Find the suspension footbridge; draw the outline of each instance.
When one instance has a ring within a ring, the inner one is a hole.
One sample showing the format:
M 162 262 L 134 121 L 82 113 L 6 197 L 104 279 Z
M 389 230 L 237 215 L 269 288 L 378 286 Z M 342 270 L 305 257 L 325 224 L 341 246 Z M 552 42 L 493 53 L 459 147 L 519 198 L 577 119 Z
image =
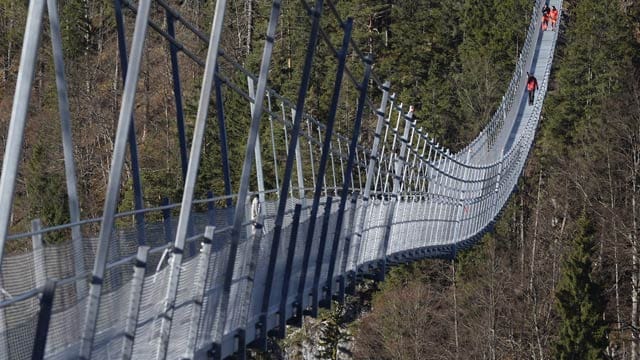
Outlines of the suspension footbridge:
M 286 324 L 300 324 L 304 315 L 316 316 L 320 308 L 342 300 L 362 275 L 371 274 L 383 281 L 387 266 L 430 257 L 454 257 L 459 250 L 473 245 L 493 224 L 515 188 L 533 144 L 548 83 L 558 31 L 540 31 L 541 0 L 536 1 L 518 62 L 498 109 L 476 139 L 457 153 L 449 150 L 416 125 L 412 109 L 394 94 L 393 84 L 380 80 L 372 70 L 373 58 L 356 48 L 351 38 L 353 19 L 343 19 L 330 1 L 316 0 L 313 6 L 304 2 L 311 26 L 297 97 L 285 98 L 271 87 L 269 72 L 282 1 L 273 0 L 259 70 L 255 75 L 225 53 L 220 44 L 227 4 L 225 0 L 217 0 L 208 35 L 163 0 L 114 0 L 120 59 L 125 75 L 102 218 L 82 218 L 79 205 L 68 91 L 56 0 L 30 0 L 0 184 L 0 359 L 109 359 L 224 358 L 234 354 L 243 359 L 247 346 L 266 347 L 267 335 L 285 336 Z M 30 232 L 10 233 L 12 210 L 39 49 L 50 45 L 55 67 L 70 223 L 45 228 L 35 219 Z M 151 30 L 167 40 L 170 53 L 183 180 L 182 202 L 155 208 L 144 208 L 134 127 L 134 113 L 142 60 Z M 243 98 L 251 118 L 240 184 L 231 184 L 225 124 L 225 90 Z M 318 119 L 304 111 L 317 42 L 325 42 L 336 60 L 335 86 L 326 118 Z M 218 128 L 225 194 L 201 199 L 194 198 L 206 128 Z M 205 69 L 188 153 L 177 54 L 181 53 Z M 121 182 L 128 149 L 130 158 L 135 204 L 134 211 L 118 212 Z M 334 125 L 346 87 L 356 99 L 349 131 L 339 132 Z M 182 31 L 190 34 L 207 46 L 206 59 L 200 58 L 179 39 Z M 319 22 L 323 17 L 340 26 L 343 40 L 334 46 Z M 536 74 L 540 85 L 533 105 L 528 105 L 525 84 L 527 71 Z M 134 13 L 135 23 L 128 50 L 122 12 Z M 152 4 L 166 13 L 166 25 L 160 24 L 149 14 Z M 345 61 L 350 51 L 360 58 L 360 69 L 348 69 Z M 53 233 L 64 234 L 68 240 L 49 245 L 42 239 Z M 22 242 L 24 251 L 7 251 L 11 242 Z M 50 44 L 40 40 L 48 24 Z M 561 10 L 561 0 L 550 1 Z

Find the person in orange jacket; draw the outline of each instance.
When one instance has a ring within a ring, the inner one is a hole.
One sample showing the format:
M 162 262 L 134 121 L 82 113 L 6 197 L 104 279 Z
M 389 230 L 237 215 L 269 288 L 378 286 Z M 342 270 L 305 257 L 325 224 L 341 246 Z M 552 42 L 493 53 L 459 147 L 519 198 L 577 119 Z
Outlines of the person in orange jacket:
M 545 13 L 543 13 L 542 22 L 542 30 L 545 31 L 548 29 L 549 19 L 549 14 Z
M 556 26 L 559 14 L 559 13 L 555 6 L 552 6 L 552 8 L 549 13 L 549 18 L 550 16 L 552 30 L 556 31 L 555 30 Z
M 538 88 L 538 84 L 537 80 L 534 75 L 527 72 L 528 77 L 527 80 L 527 86 L 529 105 L 533 105 L 534 101 L 535 92 Z

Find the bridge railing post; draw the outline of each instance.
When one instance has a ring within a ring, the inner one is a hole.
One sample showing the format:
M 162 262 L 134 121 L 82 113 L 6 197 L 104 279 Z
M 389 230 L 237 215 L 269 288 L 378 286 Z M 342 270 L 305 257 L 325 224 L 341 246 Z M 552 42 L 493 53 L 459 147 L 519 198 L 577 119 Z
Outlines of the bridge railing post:
M 178 133 L 179 147 L 182 175 L 182 180 L 185 181 L 188 165 L 187 146 L 183 109 L 181 85 L 178 58 L 178 48 L 173 42 L 169 42 L 169 47 L 174 97 L 176 109 L 176 122 Z M 169 10 L 165 11 L 166 18 L 167 32 L 170 37 L 175 38 L 175 18 Z M 120 0 L 116 0 L 118 3 Z
M 160 337 L 156 351 L 156 358 L 164 358 L 167 352 L 168 340 L 170 335 L 177 291 L 178 280 L 181 272 L 183 255 L 186 239 L 191 227 L 191 216 L 195 186 L 200 162 L 201 152 L 208 114 L 209 104 L 217 66 L 218 55 L 226 5 L 226 0 L 217 0 L 211 30 L 209 44 L 200 94 L 192 139 L 191 151 L 185 179 L 180 213 L 176 230 L 176 234 L 173 247 L 173 251 L 168 268 L 168 284 L 162 306 L 159 333 Z
M 377 222 L 384 224 L 386 210 L 389 205 L 389 179 L 393 182 L 392 176 L 393 172 L 393 166 L 396 154 L 396 145 L 398 138 L 398 132 L 401 124 L 403 103 L 398 106 L 394 105 L 395 99 L 395 95 L 391 96 L 390 112 L 386 127 L 380 157 L 383 161 L 378 168 L 378 172 L 377 177 L 380 181 L 380 190 L 379 197 L 381 201 L 378 207 L 378 211 L 375 217 Z M 380 230 L 376 229 L 375 233 L 369 232 L 367 236 L 367 246 L 363 247 L 367 253 L 365 257 L 368 263 L 373 261 L 381 256 L 379 252 L 383 252 L 384 229 Z M 397 113 L 395 126 L 393 127 L 390 120 L 395 111 Z M 391 139 L 391 144 L 386 144 L 390 133 L 392 134 Z M 371 218 L 375 215 L 371 214 Z M 380 224 L 376 225 L 380 228 Z
M 314 194 L 309 219 L 305 241 L 305 258 L 311 247 L 314 239 L 315 229 L 322 191 L 323 188 L 326 187 L 325 178 L 328 157 L 331 152 L 331 145 L 335 120 L 339 103 L 346 61 L 353 24 L 353 18 L 348 18 L 342 25 L 344 33 L 341 47 L 337 56 L 338 63 L 331 102 L 329 109 L 319 165 L 317 179 L 314 184 Z M 326 243 L 326 238 L 325 226 L 323 222 L 323 228 L 324 238 L 321 234 L 320 245 L 321 250 L 316 259 L 316 267 L 314 277 L 314 287 L 312 303 L 313 309 L 313 313 L 316 314 L 319 301 L 318 296 L 319 277 L 321 272 L 324 246 Z M 329 196 L 325 206 L 325 220 L 330 215 L 331 199 Z M 303 269 L 303 276 L 306 276 L 306 269 Z M 333 263 L 333 257 L 328 260 Z
M 288 304 L 289 290 L 291 286 L 291 280 L 293 263 L 296 250 L 296 245 L 299 234 L 299 226 L 302 207 L 299 203 L 295 205 L 288 247 L 282 288 L 281 289 L 281 294 L 278 319 L 278 331 L 277 336 L 281 339 L 285 337 L 286 333 L 287 309 Z M 298 306 L 296 309 L 296 317 L 300 327 L 302 324 L 302 309 Z
M 299 133 L 296 139 L 295 153 L 296 171 L 298 197 L 300 200 L 304 210 L 307 206 L 304 177 L 304 169 L 301 150 L 300 143 L 297 139 L 299 139 Z M 291 108 L 291 117 L 295 122 L 296 114 L 296 110 Z M 293 133 L 292 136 L 293 139 Z
M 435 221 L 434 234 L 434 240 L 438 241 L 439 240 L 441 244 L 445 244 L 446 230 L 447 223 L 443 223 L 441 220 L 446 213 L 445 212 L 449 203 L 448 198 L 450 194 L 450 177 L 444 174 L 450 174 L 453 164 L 451 160 L 448 156 L 448 150 L 440 148 L 438 161 L 436 165 L 438 169 L 435 176 L 434 181 L 436 183 L 437 195 L 440 197 L 437 215 Z
M 437 232 L 439 224 L 439 217 L 442 206 L 441 193 L 441 184 L 440 184 L 442 176 L 436 169 L 441 167 L 444 155 L 439 147 L 439 144 L 430 145 L 433 150 L 433 159 L 430 160 L 431 164 L 427 172 L 432 174 L 429 178 L 429 182 L 428 186 L 429 192 L 432 196 L 432 206 L 430 207 L 431 223 L 428 239 L 435 243 L 438 235 Z
M 38 315 L 38 319 L 32 354 L 32 359 L 37 360 L 44 359 L 46 347 L 47 338 L 53 307 L 54 298 L 56 286 L 56 282 L 52 280 L 47 280 L 43 287 L 43 291 L 40 300 L 40 309 Z
M 189 359 L 193 358 L 196 348 L 199 325 L 201 321 L 201 314 L 204 298 L 205 285 L 207 281 L 207 277 L 211 255 L 213 238 L 214 238 L 215 226 L 206 226 L 204 235 L 201 244 L 200 254 L 198 256 L 198 264 L 196 270 L 196 276 L 194 280 L 194 287 L 192 293 L 193 299 L 193 303 L 190 316 L 188 333 L 185 351 L 185 358 Z
M 248 254 L 245 257 L 242 271 L 246 282 L 244 289 L 238 289 L 239 295 L 236 302 L 241 309 L 238 311 L 239 317 L 237 324 L 243 329 L 237 334 L 238 350 L 239 358 L 244 360 L 247 345 L 245 337 L 245 331 L 252 302 L 255 285 L 256 274 L 258 259 L 260 252 L 262 239 L 264 234 L 264 216 L 258 204 L 258 209 L 253 208 L 252 203 L 252 219 L 251 232 L 248 239 L 250 246 Z
M 29 101 L 37 62 L 45 0 L 35 0 L 29 2 L 27 19 L 23 41 L 19 70 L 17 79 L 11 116 L 0 176 L 0 267 L 1 269 L 6 240 L 8 236 L 9 226 L 11 216 L 17 170 L 19 165 L 24 137 L 24 133 L 29 107 Z M 0 352 L 6 353 L 7 345 L 4 337 L 0 336 Z M 0 323 L 3 322 L 4 312 L 0 310 Z M 4 300 L 4 295 L 0 294 L 0 300 Z
M 323 0 L 318 0 L 312 13 L 312 27 L 309 39 L 296 106 L 291 134 L 291 139 L 289 143 L 286 163 L 274 226 L 273 237 L 269 253 L 269 259 L 258 327 L 257 345 L 264 349 L 267 344 L 266 339 L 269 326 L 269 307 L 274 276 L 285 211 L 287 206 L 287 200 L 293 168 L 293 156 L 299 157 L 299 145 L 298 141 L 301 120 L 304 110 L 304 106 L 315 52 L 315 48 L 320 28 L 320 20 L 323 4 Z M 272 9 L 272 15 L 276 14 L 275 18 L 276 22 L 280 9 L 280 1 L 276 0 Z M 242 184 L 249 180 L 244 178 L 248 171 L 244 171 L 247 167 L 247 161 L 251 162 L 252 160 L 249 154 L 245 157 Z M 270 19 L 269 30 L 271 41 L 267 36 L 267 43 L 273 42 L 275 34 L 275 22 L 273 22 L 273 34 L 271 27 L 272 23 Z M 234 223 L 234 235 L 238 236 L 240 224 L 237 213 Z M 258 114 L 254 114 L 252 125 L 256 125 L 256 133 L 259 124 Z M 264 70 L 265 82 L 268 71 L 268 65 Z M 259 90 L 256 99 L 263 95 Z M 242 185 L 239 195 L 239 200 L 243 190 Z M 258 135 L 252 133 L 252 140 Z M 265 44 L 265 54 L 268 49 Z M 254 145 L 249 141 L 249 146 Z M 258 88 L 260 91 L 260 82 Z
M 267 91 L 267 99 L 269 112 L 268 116 L 269 120 L 270 132 L 272 151 L 272 158 L 273 162 L 274 174 L 275 186 L 276 194 L 279 195 L 280 185 L 278 170 L 279 169 L 278 164 L 276 149 L 274 128 L 273 121 L 271 97 L 271 93 Z
M 420 196 L 417 185 L 419 174 L 416 167 L 420 168 L 424 157 L 425 147 L 426 142 L 422 141 L 424 143 L 422 146 L 422 153 L 419 154 L 422 137 L 423 128 L 419 128 L 417 132 L 417 137 L 414 151 L 414 157 L 411 166 L 411 171 L 408 179 L 407 190 L 407 199 L 410 199 L 411 203 L 409 209 L 409 221 L 405 226 L 409 235 L 408 238 L 408 248 L 412 250 L 419 247 L 418 240 L 420 236 L 420 232 L 418 230 L 418 226 L 415 226 L 414 221 L 418 219 L 417 216 L 421 205 L 420 200 Z
M 45 261 L 43 241 L 42 237 L 44 236 L 39 232 L 42 226 L 40 219 L 33 219 L 31 222 L 31 230 L 33 234 L 32 237 L 33 261 L 33 267 L 35 282 L 36 287 L 44 286 L 47 276 L 45 265 Z
M 500 192 L 499 194 L 501 184 L 503 167 L 504 155 L 504 149 L 500 158 L 501 159 L 498 166 L 498 171 L 496 179 L 494 201 L 493 200 L 493 205 L 492 218 L 495 218 L 498 214 L 500 210 L 498 206 L 500 199 Z
M 342 253 L 340 257 L 341 261 L 340 275 L 338 279 L 338 296 L 337 300 L 343 304 L 345 297 L 347 275 L 346 270 L 349 255 L 350 238 L 353 237 L 353 232 L 348 232 L 345 237 L 345 241 Z M 355 223 L 355 219 L 358 213 L 363 214 L 360 216 L 365 216 L 362 212 L 357 209 L 357 204 L 359 193 L 355 190 L 351 197 L 351 201 L 349 211 L 349 220 L 346 226 L 346 229 L 353 229 Z M 333 271 L 330 262 L 327 277 L 327 292 L 329 301 L 331 301 L 333 289 L 330 285 L 333 285 Z M 354 269 L 353 274 L 351 288 L 355 291 L 357 269 Z M 338 258 L 334 259 L 337 263 Z
M 404 178 L 401 187 L 401 193 L 404 193 L 405 202 L 410 202 L 410 204 L 404 204 L 405 212 L 403 226 L 406 234 L 405 239 L 405 243 L 402 250 L 410 250 L 414 249 L 414 239 L 416 235 L 416 228 L 413 224 L 413 220 L 415 216 L 415 210 L 414 212 L 416 192 L 414 191 L 413 178 L 416 163 L 421 156 L 419 153 L 422 130 L 422 128 L 416 129 L 416 124 L 415 120 L 412 124 L 412 133 L 409 148 L 410 152 L 407 157 L 407 163 L 409 163 L 410 156 L 413 155 L 413 159 L 410 162 L 411 169 L 410 173 L 407 164 L 405 164 Z
M 348 197 L 352 182 L 352 177 L 353 169 L 356 157 L 357 144 L 361 131 L 362 118 L 370 79 L 373 61 L 371 55 L 367 55 L 364 61 L 365 68 L 363 80 L 358 87 L 359 95 L 351 140 L 349 147 L 349 154 L 347 162 L 346 174 L 343 177 L 343 182 L 337 214 L 334 237 L 332 244 L 327 281 L 327 294 L 330 302 L 333 294 L 333 288 L 334 282 L 333 277 L 338 255 L 339 244 L 342 237 L 344 214 Z M 347 259 L 349 255 L 351 233 L 348 233 L 344 238 L 342 258 Z M 354 211 L 356 211 L 354 203 Z
M 65 74 L 65 69 L 62 45 L 62 38 L 57 8 L 57 4 L 55 0 L 47 0 L 47 9 L 49 16 L 51 42 L 54 62 L 60 119 L 65 167 L 65 173 L 70 222 L 76 224 L 80 221 L 80 212 L 74 156 L 73 155 L 73 144 L 67 85 Z M 80 225 L 75 225 L 71 227 L 73 251 L 74 271 L 76 275 L 82 274 L 85 270 L 83 245 Z M 77 297 L 80 298 L 84 296 L 86 292 L 86 282 L 78 280 L 75 284 Z
M 456 165 L 460 170 L 458 175 L 462 179 L 454 182 L 459 182 L 460 186 L 459 190 L 459 197 L 457 203 L 455 226 L 453 235 L 452 252 L 452 258 L 456 258 L 458 244 L 462 239 L 461 235 L 463 218 L 465 210 L 467 206 L 466 199 L 467 201 L 467 194 L 469 183 L 469 169 L 470 151 L 468 151 L 465 162 L 461 165 Z
M 406 161 L 409 138 L 409 133 L 414 122 L 412 109 L 403 117 L 405 122 L 402 136 L 400 139 L 401 142 L 399 154 L 395 157 L 393 167 L 393 186 L 390 201 L 388 205 L 385 217 L 385 223 L 382 250 L 380 255 L 380 266 L 378 279 L 382 282 L 385 278 L 387 265 L 387 253 L 391 239 L 393 222 L 398 204 L 398 199 L 402 184 Z
M 134 192 L 134 209 L 139 210 L 144 209 L 142 184 L 141 180 L 139 163 L 138 150 L 135 128 L 135 120 L 132 111 L 130 117 L 129 124 L 128 141 L 130 154 L 131 166 L 132 185 Z M 122 72 L 122 76 L 123 82 L 126 82 L 128 67 L 128 63 L 124 23 L 121 7 L 121 0 L 114 0 L 114 12 L 116 23 L 119 55 Z M 144 213 L 140 212 L 136 212 L 134 216 L 138 245 L 146 245 L 145 230 L 145 224 Z M 135 97 L 135 88 L 131 95 Z M 123 102 L 126 95 L 123 90 Z M 147 24 L 145 23 L 145 32 L 146 33 Z M 139 77 L 136 73 L 136 82 Z
M 254 150 L 255 163 L 256 177 L 258 189 L 258 195 L 260 204 L 265 204 L 266 200 L 265 195 L 265 190 L 261 151 L 262 147 L 261 145 L 260 134 L 258 133 L 256 137 L 256 142 Z M 256 93 L 255 92 L 254 82 L 252 78 L 248 76 L 247 80 L 249 95 L 251 97 L 255 100 Z M 254 103 L 250 102 L 250 106 L 252 117 L 255 110 Z
M 428 181 L 430 169 L 431 155 L 433 152 L 433 147 L 431 144 L 428 133 L 425 133 L 425 147 L 429 148 L 427 155 L 423 157 L 423 161 L 419 170 L 420 176 L 419 185 L 419 190 L 421 194 L 422 209 L 421 218 L 423 220 L 419 229 L 420 234 L 423 239 L 421 243 L 422 247 L 429 245 L 430 237 L 429 239 L 430 219 L 431 210 L 433 207 L 433 200 L 429 193 L 429 188 Z
M 100 230 L 98 248 L 96 253 L 81 339 L 79 358 L 84 359 L 90 359 L 96 328 L 104 275 L 110 243 L 120 191 L 120 184 L 126 150 L 127 139 L 131 133 L 132 118 L 136 91 L 149 15 L 150 5 L 150 0 L 140 0 L 131 49 L 131 62 L 127 73 L 123 92 L 122 101 L 116 134 L 112 159 L 105 199 L 103 217 Z
M 315 270 L 313 280 L 312 294 L 311 315 L 316 318 L 318 314 L 318 308 L 320 301 L 319 297 L 322 296 L 320 287 L 324 288 L 320 283 L 320 277 L 323 264 L 324 256 L 326 245 L 326 240 L 330 223 L 331 209 L 333 198 L 330 196 L 326 198 L 324 210 L 322 227 L 319 242 L 318 252 L 316 256 Z M 331 257 L 328 261 L 335 261 Z M 331 301 L 329 294 L 329 305 Z
M 122 359 L 132 359 L 133 354 L 132 354 L 138 320 L 141 299 L 144 283 L 149 247 L 147 246 L 139 246 L 137 252 L 133 276 L 131 280 L 131 288 L 128 308 L 123 337 L 124 337 L 122 345 Z
M 389 93 L 390 81 L 385 81 L 381 88 L 382 92 L 382 98 L 380 106 L 376 111 L 377 120 L 371 152 L 369 159 L 366 175 L 365 185 L 363 190 L 362 201 L 360 216 L 355 223 L 355 228 L 353 232 L 353 255 L 354 273 L 357 273 L 357 266 L 363 234 L 362 234 L 365 220 L 369 206 L 372 185 L 376 171 L 376 165 L 381 168 L 382 164 L 379 160 L 379 153 L 378 149 L 380 145 L 382 128 L 386 120 L 386 110 L 390 95 Z M 344 266 L 341 275 L 342 278 L 346 277 L 346 273 L 347 257 L 343 255 L 343 260 Z M 333 281 L 329 277 L 328 281 Z
M 217 65 L 216 68 L 213 81 L 214 83 L 216 111 L 216 115 L 219 132 L 219 138 L 221 155 L 225 190 L 224 194 L 228 197 L 226 201 L 226 207 L 232 207 L 232 200 L 230 196 L 232 192 L 228 151 L 227 136 L 225 121 L 225 114 L 223 97 L 222 92 L 222 83 L 220 79 L 217 75 L 219 69 Z

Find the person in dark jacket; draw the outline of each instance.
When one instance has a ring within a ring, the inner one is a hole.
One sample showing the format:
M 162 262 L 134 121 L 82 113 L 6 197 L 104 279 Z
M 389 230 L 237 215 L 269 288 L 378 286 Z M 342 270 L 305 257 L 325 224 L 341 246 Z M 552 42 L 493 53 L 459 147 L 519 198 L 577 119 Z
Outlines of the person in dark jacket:
M 538 88 L 538 84 L 537 80 L 534 75 L 527 72 L 528 77 L 527 80 L 527 89 L 528 93 L 529 105 L 533 105 L 534 101 L 535 92 Z
M 550 9 L 547 3 L 546 2 L 543 6 L 542 10 L 542 14 L 544 15 L 546 15 L 544 14 L 549 15 L 550 11 Z

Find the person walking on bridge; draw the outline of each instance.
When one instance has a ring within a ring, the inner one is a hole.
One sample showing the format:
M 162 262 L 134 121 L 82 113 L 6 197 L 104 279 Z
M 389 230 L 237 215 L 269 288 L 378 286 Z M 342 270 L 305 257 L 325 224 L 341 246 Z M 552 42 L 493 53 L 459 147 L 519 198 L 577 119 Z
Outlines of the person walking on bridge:
M 548 29 L 549 21 L 550 16 L 549 13 L 543 13 L 542 19 L 542 23 L 541 25 L 542 31 L 546 31 Z
M 546 15 L 544 14 L 549 15 L 550 11 L 550 9 L 548 3 L 545 3 L 543 6 L 542 10 L 542 14 L 544 15 Z
M 528 77 L 527 80 L 527 89 L 528 93 L 529 105 L 533 105 L 534 101 L 535 92 L 538 88 L 538 84 L 537 80 L 534 75 L 527 72 Z
M 555 31 L 556 26 L 559 14 L 558 11 L 555 6 L 552 6 L 552 8 L 549 13 L 549 15 L 551 22 L 552 31 Z

